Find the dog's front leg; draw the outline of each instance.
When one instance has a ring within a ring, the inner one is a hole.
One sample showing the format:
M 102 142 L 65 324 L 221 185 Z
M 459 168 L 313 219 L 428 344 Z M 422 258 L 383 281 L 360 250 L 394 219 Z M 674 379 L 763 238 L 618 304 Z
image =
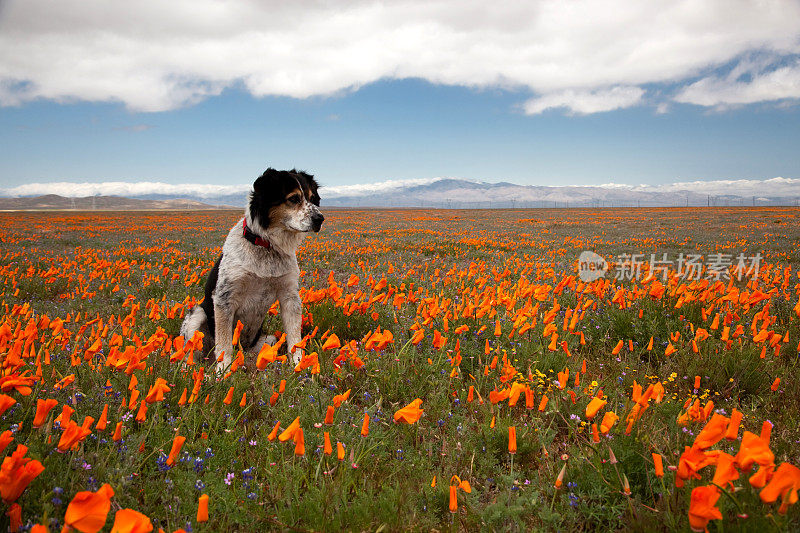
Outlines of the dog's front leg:
M 298 348 L 293 350 L 294 346 L 301 341 L 302 304 L 299 295 L 297 291 L 285 291 L 278 295 L 280 306 L 282 319 L 287 339 L 287 349 L 292 357 L 294 364 L 298 364 L 302 356 L 302 349 Z
M 233 337 L 233 320 L 234 314 L 233 309 L 226 305 L 220 305 L 215 300 L 214 307 L 216 340 L 215 353 L 217 356 L 217 374 L 222 375 L 226 369 L 232 364 L 233 356 L 232 335 Z M 220 355 L 222 355 L 222 359 L 220 361 Z

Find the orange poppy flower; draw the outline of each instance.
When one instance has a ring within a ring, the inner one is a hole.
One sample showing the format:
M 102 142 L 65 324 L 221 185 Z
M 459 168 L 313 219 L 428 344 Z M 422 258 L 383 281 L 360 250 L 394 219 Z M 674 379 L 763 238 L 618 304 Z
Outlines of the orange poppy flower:
M 724 488 L 729 484 L 732 486 L 732 481 L 739 479 L 739 473 L 735 466 L 735 457 L 724 452 L 719 452 L 717 459 L 717 466 L 712 481 L 712 483 Z
M 333 424 L 333 419 L 335 411 L 335 410 L 334 406 L 330 405 L 327 408 L 326 415 L 324 420 L 324 424 L 329 425 Z
M 699 448 L 686 446 L 684 453 L 680 457 L 675 480 L 676 487 L 683 487 L 684 481 L 692 477 L 696 479 L 701 479 L 697 471 L 715 462 L 715 457 Z
M 280 348 L 285 341 L 285 334 L 283 334 L 279 340 L 274 345 L 264 344 L 257 355 L 256 364 L 257 369 L 264 370 L 268 363 L 274 363 L 278 358 L 278 352 Z
M 146 396 L 145 401 L 148 403 L 153 403 L 157 401 L 159 402 L 164 400 L 164 394 L 171 390 L 164 378 L 157 378 L 155 383 L 149 390 Z
M 738 431 L 743 415 L 740 411 L 733 407 L 728 427 L 725 436 L 726 440 L 736 440 L 738 437 Z
M 114 496 L 114 490 L 109 484 L 105 484 L 95 492 L 87 491 L 79 492 L 74 496 L 67 509 L 64 520 L 66 525 L 85 533 L 95 533 L 103 528 L 106 522 L 111 503 L 110 499 Z
M 600 435 L 598 427 L 596 423 L 592 423 L 591 428 L 592 434 L 592 438 L 593 442 L 598 443 L 600 442 Z
M 612 350 L 612 355 L 618 355 L 620 351 L 621 351 L 624 345 L 623 340 L 619 340 L 617 344 Z
M 120 441 L 122 437 L 121 432 L 122 432 L 123 422 L 121 422 L 121 421 L 117 423 L 114 434 L 113 433 L 112 439 L 115 443 Z
M 19 444 L 14 452 L 9 456 L 4 459 L 0 468 L 0 496 L 7 504 L 16 501 L 32 480 L 44 471 L 44 466 L 37 460 L 25 457 L 28 450 L 27 446 Z
M 696 437 L 694 442 L 694 446 L 703 449 L 709 448 L 721 440 L 726 434 L 729 423 L 729 419 L 722 415 L 715 413 Z
M 332 453 L 332 447 L 330 439 L 329 432 L 325 431 L 324 434 L 324 444 L 323 451 L 325 455 L 331 455 Z
M 766 420 L 762 423 L 762 428 L 761 430 L 760 437 L 768 446 L 769 444 L 773 425 L 770 421 Z
M 234 330 L 232 338 L 232 345 L 236 347 L 239 343 L 241 331 L 243 328 L 243 324 L 242 322 L 237 320 L 237 323 Z
M 278 437 L 279 442 L 284 442 L 294 438 L 294 436 L 297 430 L 300 429 L 300 420 L 298 416 Z
M 533 409 L 534 407 L 534 394 L 533 390 L 529 387 L 525 387 L 525 404 L 527 409 Z
M 95 427 L 96 430 L 100 431 L 104 430 L 107 426 L 108 404 L 105 404 L 100 417 Z
M 395 412 L 394 416 L 394 420 L 396 423 L 401 421 L 410 424 L 416 423 L 422 415 L 424 410 L 420 408 L 422 401 L 421 399 L 417 398 L 403 408 Z
M 785 514 L 788 509 L 788 505 L 798 502 L 798 490 L 800 490 L 800 469 L 788 463 L 782 463 L 773 474 L 772 478 L 766 486 L 760 491 L 759 496 L 764 503 L 772 503 L 776 501 L 779 496 L 783 501 L 779 511 L 780 514 Z
M 235 387 L 231 386 L 228 391 L 223 401 L 224 404 L 229 405 L 231 404 L 233 399 L 234 388 Z
M 543 413 L 545 409 L 548 402 L 548 397 L 544 394 L 538 406 L 538 411 Z
M 68 424 L 72 415 L 76 411 L 67 405 L 65 403 L 62 407 L 62 411 L 60 415 L 55 418 L 55 422 L 58 422 L 62 427 L 66 427 Z
M 710 520 L 715 519 L 722 519 L 722 514 L 715 504 L 721 495 L 716 486 L 700 486 L 693 489 L 691 494 L 690 507 L 688 513 L 690 525 L 691 529 L 696 532 L 701 532 L 705 530 Z
M 652 457 L 654 462 L 655 470 L 655 475 L 660 478 L 664 476 L 663 463 L 661 455 L 653 452 Z
M 136 421 L 141 423 L 145 421 L 146 419 L 146 415 L 148 407 L 146 402 L 140 402 L 139 409 L 135 418 Z
M 67 426 L 62 434 L 57 447 L 58 451 L 62 453 L 77 447 L 92 431 L 87 428 L 79 425 L 70 419 L 69 425 Z
M 295 447 L 294 454 L 297 456 L 305 456 L 304 434 L 302 428 L 298 428 L 294 435 Z
M 607 411 L 604 416 L 600 424 L 600 432 L 603 434 L 607 434 L 614 425 L 620 418 L 612 411 Z
M 0 415 L 1 415 L 12 406 L 18 402 L 15 399 L 5 394 L 0 394 Z
M 207 522 L 209 514 L 209 496 L 206 494 L 204 494 L 199 497 L 198 504 L 198 509 L 196 518 L 197 522 Z
M 267 437 L 269 441 L 274 441 L 278 434 L 278 433 L 280 426 L 280 421 L 276 422 L 276 423 L 271 431 Z
M 166 462 L 167 466 L 171 466 L 175 463 L 175 459 L 179 453 L 186 439 L 185 437 L 181 436 L 176 436 L 173 441 L 173 443 L 168 457 Z
M 0 436 L 0 453 L 2 453 L 6 448 L 14 439 L 14 434 L 9 430 L 5 430 Z
M 517 450 L 516 434 L 516 430 L 515 426 L 510 426 L 508 429 L 509 434 L 509 438 L 508 449 L 509 453 L 513 455 L 516 454 Z
M 337 442 L 337 458 L 340 462 L 344 459 L 345 455 L 345 450 L 344 446 L 341 442 Z
M 471 487 L 468 481 L 464 480 L 462 481 L 459 477 L 454 475 L 450 480 L 449 495 L 449 509 L 451 513 L 456 513 L 458 509 L 457 494 L 458 489 L 462 489 L 467 493 L 471 493 Z
M 560 471 L 558 475 L 554 484 L 555 489 L 559 489 L 563 486 L 563 481 L 566 469 L 566 462 L 565 462 Z
M 115 513 L 115 520 L 110 533 L 148 533 L 154 530 L 150 518 L 139 512 L 132 509 L 121 509 Z
M 434 348 L 440 349 L 446 344 L 447 338 L 442 336 L 438 330 L 434 330 L 434 337 L 432 343 Z
M 344 393 L 339 395 L 335 395 L 333 398 L 332 402 L 334 407 L 336 408 L 340 407 L 341 403 L 342 403 L 348 399 L 351 391 L 351 389 L 349 389 Z
M 21 513 L 22 510 L 20 505 L 17 503 L 12 503 L 5 515 L 9 518 L 9 522 L 8 531 L 15 533 L 18 531 L 22 524 Z
M 58 403 L 58 401 L 54 399 L 37 399 L 37 406 L 35 416 L 32 424 L 34 428 L 39 428 L 44 422 L 50 412 Z
M 360 433 L 362 437 L 366 437 L 368 435 L 369 431 L 369 420 L 370 418 L 367 412 L 366 414 L 365 412 L 364 417 L 362 424 L 361 433 Z
M 449 490 L 449 505 L 448 505 L 450 513 L 455 513 L 458 511 L 457 492 L 457 486 L 450 485 Z
M 341 342 L 336 334 L 331 334 L 325 341 L 322 347 L 322 350 L 328 350 L 337 349 L 341 347 Z
M 593 398 L 586 407 L 585 414 L 588 419 L 593 419 L 597 414 L 607 403 L 607 401 L 602 399 L 597 398 Z
M 565 388 L 567 381 L 569 377 L 569 368 L 565 368 L 564 371 L 560 371 L 557 373 L 558 381 L 558 388 L 562 390 Z
M 754 463 L 764 466 L 769 465 L 774 463 L 774 456 L 767 443 L 763 441 L 760 437 L 748 431 L 744 431 L 739 451 L 736 457 L 736 463 L 741 469 L 746 471 L 750 469 Z
M 774 464 L 767 465 L 760 465 L 756 473 L 751 476 L 748 481 L 752 487 L 756 488 L 764 488 L 767 483 L 771 478 L 775 470 Z

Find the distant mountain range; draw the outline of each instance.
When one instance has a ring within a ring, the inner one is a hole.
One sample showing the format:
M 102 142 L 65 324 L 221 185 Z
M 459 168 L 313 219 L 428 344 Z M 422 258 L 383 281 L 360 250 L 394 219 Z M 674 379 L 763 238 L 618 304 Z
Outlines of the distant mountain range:
M 441 179 L 430 183 L 400 187 L 373 193 L 351 195 L 343 194 L 328 198 L 321 192 L 325 204 L 333 206 L 413 207 L 466 208 L 517 208 L 663 206 L 710 205 L 712 201 L 708 196 L 686 191 L 683 195 L 672 192 L 638 191 L 625 188 L 569 186 L 542 186 L 520 185 L 506 182 L 494 183 L 477 182 L 455 179 Z M 714 196 L 713 205 L 750 205 L 752 199 L 738 196 Z
M 214 205 L 189 199 L 163 199 L 159 200 L 145 199 L 137 199 L 114 196 L 66 197 L 52 194 L 32 197 L 6 198 L 0 198 L 0 210 L 177 210 L 182 209 L 203 210 L 223 208 L 232 206 Z
M 541 186 L 535 185 L 520 185 L 506 182 L 492 183 L 450 178 L 437 178 L 428 180 L 389 181 L 370 184 L 323 187 L 320 191 L 323 206 L 340 207 L 419 207 L 463 209 L 476 208 L 624 207 L 800 205 L 800 179 L 776 178 L 762 181 L 748 180 L 672 183 L 664 185 Z M 178 186 L 158 183 L 111 182 L 74 184 L 67 183 L 37 184 L 0 192 L 14 198 L 0 198 L 0 209 L 134 209 L 138 210 L 240 208 L 244 206 L 249 188 L 245 185 L 225 186 L 193 185 Z M 108 190 L 118 195 L 83 196 L 74 198 L 51 194 L 36 197 L 28 192 L 46 190 L 91 192 Z

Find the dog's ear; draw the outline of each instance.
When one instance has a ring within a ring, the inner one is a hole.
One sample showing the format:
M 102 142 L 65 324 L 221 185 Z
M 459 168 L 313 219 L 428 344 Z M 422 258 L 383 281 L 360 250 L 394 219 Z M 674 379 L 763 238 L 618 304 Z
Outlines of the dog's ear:
M 276 170 L 272 168 L 268 168 L 261 176 L 256 179 L 253 185 L 253 190 L 249 199 L 249 209 L 253 221 L 258 223 L 265 228 L 271 224 L 270 215 L 271 208 L 283 202 L 285 195 L 286 173 Z
M 274 192 L 278 187 L 281 182 L 281 172 L 275 169 L 270 167 L 259 177 L 255 181 L 253 185 L 254 191 L 255 193 L 260 195 L 269 196 L 270 192 Z

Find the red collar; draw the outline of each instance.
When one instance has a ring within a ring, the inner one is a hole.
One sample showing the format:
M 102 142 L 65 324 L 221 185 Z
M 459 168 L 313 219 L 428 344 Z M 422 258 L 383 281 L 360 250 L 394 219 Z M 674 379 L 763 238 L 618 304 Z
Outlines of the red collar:
M 256 245 L 269 249 L 271 248 L 271 244 L 268 240 L 264 239 L 253 232 L 248 228 L 246 223 L 246 219 L 243 219 L 243 237 L 250 242 Z

